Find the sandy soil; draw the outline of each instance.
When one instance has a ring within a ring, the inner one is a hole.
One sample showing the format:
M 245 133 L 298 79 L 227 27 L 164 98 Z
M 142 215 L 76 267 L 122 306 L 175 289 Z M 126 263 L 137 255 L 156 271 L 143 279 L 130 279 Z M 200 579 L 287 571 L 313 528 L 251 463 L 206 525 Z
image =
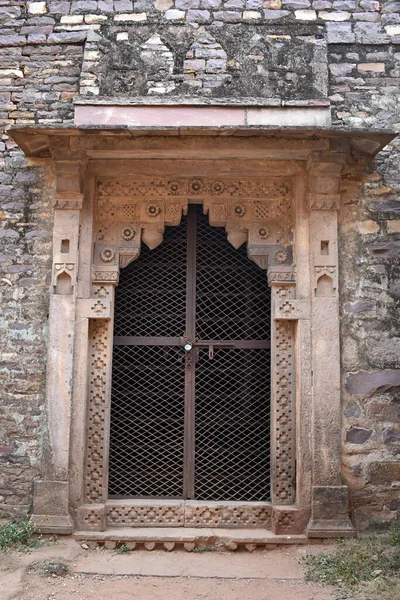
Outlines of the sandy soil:
M 29 575 L 23 582 L 23 589 L 13 597 L 17 600 L 107 600 L 113 599 L 124 600 L 240 600 L 248 599 L 255 600 L 332 600 L 336 597 L 330 592 L 301 582 L 284 580 L 265 580 L 243 579 L 236 580 L 228 579 L 146 577 L 124 576 L 100 576 L 78 575 L 55 580 L 44 579 L 36 575 Z
M 52 546 L 43 547 L 28 553 L 12 552 L 0 554 L 0 600 L 206 600 L 335 600 L 340 597 L 331 589 L 324 588 L 304 582 L 301 558 L 308 552 L 316 552 L 327 547 L 283 547 L 269 552 L 217 553 L 211 552 L 199 554 L 178 551 L 170 553 L 162 551 L 135 551 L 129 554 L 118 555 L 114 551 L 90 550 L 69 539 Z M 65 576 L 43 576 L 29 569 L 31 565 L 48 559 L 61 561 L 69 566 L 71 572 Z

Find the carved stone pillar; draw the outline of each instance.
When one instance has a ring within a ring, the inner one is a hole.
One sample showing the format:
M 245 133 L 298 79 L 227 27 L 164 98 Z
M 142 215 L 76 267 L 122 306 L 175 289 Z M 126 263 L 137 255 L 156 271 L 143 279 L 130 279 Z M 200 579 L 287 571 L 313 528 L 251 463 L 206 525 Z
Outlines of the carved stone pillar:
M 56 172 L 56 192 L 54 197 L 53 258 L 53 265 L 49 307 L 47 375 L 46 386 L 46 411 L 48 436 L 46 440 L 40 480 L 35 481 L 34 488 L 33 519 L 41 532 L 71 533 L 72 523 L 69 511 L 69 471 L 70 437 L 74 344 L 75 311 L 76 307 L 80 212 L 83 198 L 82 189 L 82 180 L 84 157 L 79 153 L 72 154 L 57 147 L 53 154 Z
M 322 160 L 318 157 L 314 157 L 311 165 L 309 202 L 310 216 L 310 250 L 311 286 L 313 399 L 312 411 L 313 427 L 313 470 L 312 517 L 308 527 L 308 534 L 312 537 L 331 537 L 351 535 L 354 529 L 349 518 L 348 488 L 342 485 L 341 470 L 341 420 L 339 311 L 337 213 L 340 207 L 340 183 L 341 165 L 326 157 Z

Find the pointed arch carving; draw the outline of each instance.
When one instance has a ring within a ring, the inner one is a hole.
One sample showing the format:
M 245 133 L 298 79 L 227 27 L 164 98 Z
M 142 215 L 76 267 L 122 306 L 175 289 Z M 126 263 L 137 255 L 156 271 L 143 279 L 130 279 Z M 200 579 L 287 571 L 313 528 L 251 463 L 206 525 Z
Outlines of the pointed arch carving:
M 290 178 L 234 177 L 209 178 L 205 177 L 143 178 L 125 177 L 121 180 L 109 177 L 99 179 L 97 183 L 96 206 L 96 240 L 94 256 L 93 281 L 118 281 L 119 269 L 125 267 L 139 256 L 142 242 L 152 250 L 162 243 L 165 226 L 178 226 L 190 203 L 202 203 L 204 214 L 208 214 L 210 226 L 225 227 L 228 240 L 236 248 L 247 242 L 248 257 L 263 269 L 273 266 L 289 266 L 292 262 L 292 229 L 293 225 L 292 194 L 292 182 Z

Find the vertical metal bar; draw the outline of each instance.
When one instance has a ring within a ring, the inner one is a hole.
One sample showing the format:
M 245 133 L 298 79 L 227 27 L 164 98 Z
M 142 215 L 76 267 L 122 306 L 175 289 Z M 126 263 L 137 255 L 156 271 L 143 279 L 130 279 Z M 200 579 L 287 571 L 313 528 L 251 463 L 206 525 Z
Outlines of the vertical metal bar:
M 194 348 L 190 351 L 191 355 L 185 362 L 186 366 L 185 379 L 185 430 L 184 453 L 184 498 L 194 498 L 194 475 L 195 441 L 195 373 L 196 349 Z M 189 340 L 193 342 L 195 335 L 196 293 L 196 241 L 197 219 L 197 210 L 195 205 L 189 205 L 188 211 L 187 228 L 187 277 L 186 300 L 186 334 Z

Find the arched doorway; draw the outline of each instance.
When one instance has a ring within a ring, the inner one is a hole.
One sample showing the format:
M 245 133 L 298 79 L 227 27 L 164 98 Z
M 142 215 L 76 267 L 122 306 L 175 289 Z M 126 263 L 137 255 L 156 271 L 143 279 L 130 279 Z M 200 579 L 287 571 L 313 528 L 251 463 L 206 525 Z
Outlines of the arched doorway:
M 267 285 L 265 272 L 249 260 L 244 246 L 235 250 L 227 240 L 224 229 L 210 226 L 201 206 L 192 204 L 179 226 L 166 228 L 163 244 L 151 251 L 143 246 L 140 258 L 121 271 L 120 283 L 116 290 L 112 382 L 109 473 L 109 497 L 113 499 L 136 498 L 169 498 L 214 501 L 270 501 L 270 291 Z

